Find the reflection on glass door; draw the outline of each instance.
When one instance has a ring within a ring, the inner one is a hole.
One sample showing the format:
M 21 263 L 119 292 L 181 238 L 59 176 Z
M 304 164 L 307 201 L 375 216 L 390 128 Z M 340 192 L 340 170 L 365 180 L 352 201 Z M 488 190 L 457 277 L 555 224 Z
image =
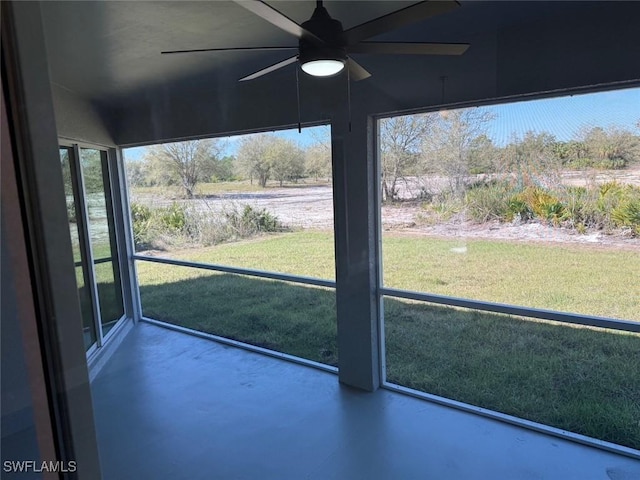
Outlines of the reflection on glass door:
M 80 301 L 82 311 L 85 346 L 87 350 L 93 345 L 101 346 L 104 337 L 124 314 L 121 277 L 117 255 L 116 233 L 107 152 L 99 150 L 74 147 L 60 147 L 60 153 L 67 200 L 67 207 Z
M 122 316 L 124 312 L 120 274 L 118 266 L 114 216 L 111 199 L 109 175 L 106 152 L 94 149 L 84 149 L 80 150 L 80 161 L 84 183 L 85 203 L 87 212 L 89 241 L 93 259 L 93 266 L 98 296 L 100 318 L 103 336 L 107 333 Z
M 92 308 L 90 291 L 88 286 L 91 282 L 86 266 L 88 265 L 86 253 L 81 245 L 80 225 L 83 221 L 82 217 L 78 215 L 79 209 L 76 198 L 71 165 L 72 151 L 70 148 L 60 148 L 60 153 L 63 175 L 68 218 L 72 244 L 77 284 L 83 321 L 83 332 L 85 349 L 89 349 L 97 340 L 96 328 Z

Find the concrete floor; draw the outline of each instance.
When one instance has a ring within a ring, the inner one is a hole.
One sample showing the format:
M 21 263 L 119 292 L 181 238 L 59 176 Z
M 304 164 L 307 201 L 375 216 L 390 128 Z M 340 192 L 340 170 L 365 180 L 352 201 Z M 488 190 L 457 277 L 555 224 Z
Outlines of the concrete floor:
M 95 379 L 92 388 L 102 466 L 105 480 L 150 479 L 280 479 L 365 480 L 384 479 L 487 479 L 640 480 L 640 461 L 551 437 L 386 390 L 368 394 L 339 385 L 336 375 L 143 323 L 135 327 Z

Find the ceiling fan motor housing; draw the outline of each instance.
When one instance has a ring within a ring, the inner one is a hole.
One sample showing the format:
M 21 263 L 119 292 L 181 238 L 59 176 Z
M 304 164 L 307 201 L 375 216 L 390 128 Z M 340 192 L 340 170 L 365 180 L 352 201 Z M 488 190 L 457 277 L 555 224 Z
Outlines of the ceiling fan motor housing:
M 319 60 L 330 60 L 339 61 L 345 64 L 347 60 L 347 54 L 344 46 L 343 29 L 341 22 L 331 17 L 326 9 L 319 3 L 310 19 L 305 22 L 301 25 L 304 29 L 314 34 L 317 39 L 301 37 L 299 41 L 299 55 L 298 60 L 302 65 Z M 324 43 L 319 43 L 317 38 L 321 39 Z
M 314 11 L 310 19 L 300 25 L 302 28 L 312 33 L 321 39 L 326 45 L 340 46 L 344 46 L 343 31 L 343 27 L 341 22 L 331 17 L 326 9 L 320 5 Z M 304 35 L 301 39 L 301 44 L 304 39 Z
M 301 41 L 300 45 L 298 61 L 302 64 L 318 60 L 324 60 L 328 59 L 342 61 L 344 64 L 347 60 L 347 55 L 345 49 L 341 47 L 327 46 L 319 46 L 306 42 Z

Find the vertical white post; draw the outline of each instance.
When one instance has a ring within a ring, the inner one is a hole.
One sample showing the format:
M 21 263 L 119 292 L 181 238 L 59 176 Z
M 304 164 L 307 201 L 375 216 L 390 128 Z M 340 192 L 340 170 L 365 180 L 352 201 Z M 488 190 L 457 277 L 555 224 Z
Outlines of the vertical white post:
M 337 116 L 332 125 L 332 142 L 336 271 L 339 371 L 340 382 L 363 390 L 374 391 L 380 386 L 379 348 L 379 304 L 377 298 L 378 275 L 377 250 L 377 222 L 376 199 L 377 177 L 375 163 L 375 122 L 373 118 L 360 114 L 354 114 L 349 129 L 349 119 L 344 115 Z

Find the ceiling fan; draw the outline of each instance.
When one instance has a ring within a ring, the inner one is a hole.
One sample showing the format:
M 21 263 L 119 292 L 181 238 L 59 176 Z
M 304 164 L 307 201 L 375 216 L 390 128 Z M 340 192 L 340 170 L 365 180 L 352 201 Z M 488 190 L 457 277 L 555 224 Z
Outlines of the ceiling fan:
M 263 1 L 259 0 L 233 0 L 239 5 L 297 38 L 299 42 L 298 46 L 276 47 L 271 46 L 261 47 L 219 48 L 163 51 L 162 54 L 172 54 L 217 51 L 247 51 L 298 50 L 296 55 L 261 69 L 240 79 L 244 81 L 255 79 L 291 64 L 299 62 L 303 71 L 310 75 L 320 77 L 329 77 L 337 74 L 347 67 L 349 77 L 354 80 L 362 80 L 372 75 L 353 59 L 349 54 L 362 54 L 461 55 L 468 49 L 468 44 L 452 43 L 367 42 L 363 40 L 455 9 L 461 5 L 455 0 L 433 0 L 416 3 L 346 30 L 343 29 L 341 22 L 331 17 L 323 4 L 322 0 L 317 0 L 315 9 L 310 19 L 300 25 Z

